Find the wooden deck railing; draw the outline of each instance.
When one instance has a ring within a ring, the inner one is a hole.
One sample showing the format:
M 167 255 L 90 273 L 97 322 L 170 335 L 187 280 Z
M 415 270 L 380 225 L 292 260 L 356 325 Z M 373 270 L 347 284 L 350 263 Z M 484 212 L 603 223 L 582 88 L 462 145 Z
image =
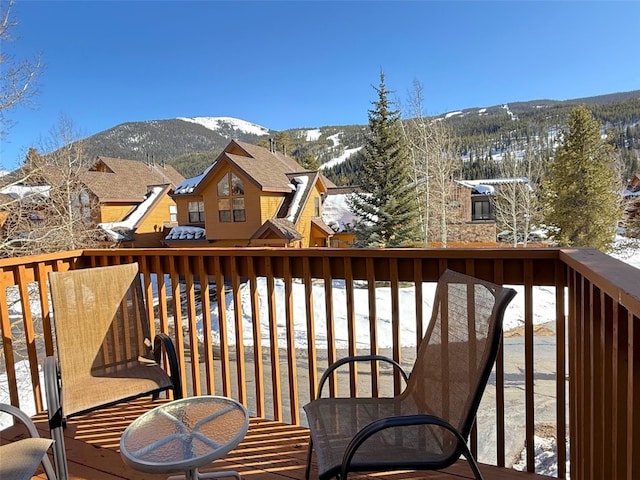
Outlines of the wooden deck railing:
M 139 262 L 148 300 L 146 307 L 156 329 L 172 334 L 178 348 L 185 390 L 191 395 L 218 394 L 233 396 L 245 404 L 253 415 L 302 425 L 301 406 L 315 396 L 317 380 L 328 364 L 349 353 L 387 353 L 410 369 L 415 347 L 431 313 L 423 289 L 425 282 L 433 282 L 448 268 L 519 288 L 523 307 L 516 315 L 523 320 L 524 339 L 514 347 L 520 349 L 523 373 L 524 435 L 528 471 L 534 471 L 534 438 L 541 413 L 534 329 L 534 314 L 540 289 L 552 289 L 555 306 L 547 319 L 555 333 L 555 356 L 551 376 L 555 386 L 554 424 L 560 478 L 568 471 L 565 438 L 571 441 L 571 478 L 638 478 L 640 465 L 640 414 L 633 411 L 640 398 L 640 271 L 593 250 L 527 249 L 367 250 L 323 249 L 122 249 L 69 252 L 64 254 L 0 260 L 0 318 L 8 393 L 11 403 L 20 406 L 16 365 L 22 357 L 26 358 L 37 411 L 43 409 L 38 366 L 54 349 L 49 303 L 45 279 L 48 271 Z M 502 348 L 491 385 L 481 407 L 479 424 L 472 435 L 472 448 L 491 439 L 493 458 L 483 460 L 503 467 L 511 462 L 509 446 L 513 432 L 512 386 Z M 373 365 L 365 369 L 355 369 L 329 385 L 333 395 L 360 393 L 387 394 L 401 390 L 400 379 Z M 390 327 L 382 332 L 378 318 L 390 311 Z M 403 329 L 417 332 L 406 349 Z M 383 287 L 389 296 L 382 300 L 376 297 Z M 337 338 L 340 325 L 347 338 Z M 404 308 L 410 300 L 412 315 Z M 214 330 L 216 336 L 201 334 Z

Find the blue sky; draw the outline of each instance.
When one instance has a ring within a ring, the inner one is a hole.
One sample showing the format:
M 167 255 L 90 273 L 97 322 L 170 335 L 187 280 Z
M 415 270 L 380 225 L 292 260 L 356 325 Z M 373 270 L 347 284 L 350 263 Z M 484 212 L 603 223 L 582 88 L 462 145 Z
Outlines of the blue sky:
M 640 64 L 638 60 L 640 1 L 610 2 L 580 1 L 446 1 L 322 1 L 234 1 L 51 1 L 17 0 L 13 10 L 20 25 L 14 30 L 15 42 L 2 44 L 3 52 L 19 58 L 31 58 L 40 52 L 45 63 L 33 107 L 13 110 L 7 115 L 14 124 L 0 145 L 0 167 L 11 169 L 22 160 L 28 146 L 40 146 L 63 115 L 72 121 L 80 136 L 88 136 L 125 122 L 200 116 L 233 116 L 277 130 L 290 128 L 348 124 L 366 124 L 381 69 L 385 72 L 387 86 L 399 100 L 405 101 L 415 79 L 423 85 L 426 113 L 432 115 L 462 109 L 538 99 L 567 99 L 640 89 Z

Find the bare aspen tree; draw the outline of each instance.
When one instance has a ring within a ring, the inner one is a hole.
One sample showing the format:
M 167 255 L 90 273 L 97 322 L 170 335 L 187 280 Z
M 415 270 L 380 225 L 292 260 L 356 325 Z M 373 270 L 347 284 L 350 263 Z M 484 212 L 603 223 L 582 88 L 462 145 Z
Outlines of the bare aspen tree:
M 40 154 L 34 149 L 30 150 L 23 166 L 14 175 L 10 188 L 6 187 L 1 190 L 8 193 L 11 199 L 4 208 L 7 216 L 2 229 L 2 238 L 0 242 L 0 251 L 2 256 L 16 256 L 77 249 L 95 246 L 99 240 L 99 231 L 95 226 L 98 206 L 84 186 L 82 177 L 88 166 L 83 150 L 83 145 L 74 131 L 72 122 L 63 116 L 51 132 L 51 137 L 41 150 L 50 153 Z
M 536 221 L 539 207 L 537 199 L 535 185 L 540 180 L 542 173 L 542 163 L 533 151 L 528 150 L 521 160 L 507 153 L 499 164 L 500 175 L 506 180 L 497 186 L 495 196 L 495 209 L 496 221 L 500 229 L 508 231 L 514 247 L 521 241 L 526 246 L 529 240 L 529 236 Z
M 422 84 L 414 80 L 414 90 L 408 94 L 408 110 L 406 114 L 407 119 L 403 121 L 403 132 L 410 152 L 411 176 L 419 202 L 419 213 L 424 245 L 428 246 L 429 242 L 438 241 L 446 248 L 448 236 L 448 224 L 459 222 L 461 214 L 460 206 L 456 201 L 456 191 L 453 179 L 455 172 L 460 168 L 460 162 L 455 152 L 455 138 L 447 124 L 440 119 L 429 119 L 424 112 L 424 100 Z
M 0 42 L 3 46 L 0 50 L 0 138 L 6 135 L 10 122 L 7 116 L 8 112 L 19 105 L 27 105 L 32 98 L 38 93 L 36 83 L 42 68 L 41 56 L 37 56 L 32 59 L 24 59 L 18 60 L 11 55 L 9 45 L 14 39 L 12 32 L 18 24 L 11 12 L 15 2 L 11 0 L 0 0 Z

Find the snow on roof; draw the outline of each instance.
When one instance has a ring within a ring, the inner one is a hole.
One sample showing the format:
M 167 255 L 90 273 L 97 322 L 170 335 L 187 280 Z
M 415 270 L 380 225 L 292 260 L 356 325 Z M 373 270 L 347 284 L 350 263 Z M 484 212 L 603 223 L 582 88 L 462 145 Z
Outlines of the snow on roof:
M 477 185 L 474 189 L 475 192 L 479 194 L 491 195 L 495 193 L 495 189 L 493 186 L 489 185 Z
M 39 195 L 43 196 L 48 197 L 51 187 L 47 185 L 43 186 L 36 186 L 14 185 L 10 185 L 0 190 L 0 193 L 6 194 L 13 198 L 24 198 L 28 196 L 35 195 Z
M 526 177 L 514 177 L 512 178 L 500 178 L 490 179 L 468 180 L 457 180 L 457 183 L 468 188 L 478 191 L 478 193 L 485 193 L 489 194 L 494 192 L 493 185 L 500 185 L 512 183 L 524 183 L 529 185 L 529 189 L 532 189 L 529 179 Z M 484 189 L 484 192 L 479 191 Z
M 187 194 L 192 193 L 216 162 L 213 162 L 202 174 L 185 180 L 175 187 L 174 194 Z
M 529 183 L 529 179 L 526 177 L 506 177 L 502 178 L 489 179 L 467 180 L 460 180 L 457 182 L 465 186 L 472 187 L 479 185 L 491 185 L 511 183 Z
M 192 226 L 177 226 L 172 228 L 165 238 L 165 240 L 195 240 L 205 238 L 206 234 L 206 230 L 204 228 Z
M 98 227 L 102 229 L 107 233 L 115 240 L 121 240 L 125 239 L 125 235 L 115 230 L 130 230 L 134 229 L 136 225 L 154 203 L 160 194 L 164 191 L 164 187 L 160 186 L 154 186 L 149 192 L 146 197 L 124 220 L 117 222 L 111 222 L 99 223 Z
M 287 213 L 286 219 L 292 222 L 294 222 L 302 200 L 303 199 L 303 195 L 306 189 L 309 179 L 307 176 L 298 176 L 293 179 L 296 182 L 294 198 L 292 200 Z
M 349 193 L 345 194 L 333 194 L 327 196 L 323 204 L 322 211 L 322 221 L 336 232 L 342 232 L 347 230 L 349 226 L 354 224 L 357 218 L 350 209 L 348 201 L 349 197 L 353 195 L 353 193 Z

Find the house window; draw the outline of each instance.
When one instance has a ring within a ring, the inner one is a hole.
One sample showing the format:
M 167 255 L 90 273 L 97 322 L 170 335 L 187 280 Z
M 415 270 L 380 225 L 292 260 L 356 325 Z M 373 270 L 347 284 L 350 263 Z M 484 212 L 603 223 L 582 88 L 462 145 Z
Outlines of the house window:
M 243 181 L 238 177 L 236 175 L 232 173 L 231 175 L 232 195 L 244 195 L 244 188 Z
M 321 216 L 320 205 L 320 199 L 319 197 L 315 197 L 314 200 L 314 215 L 315 217 L 319 217 Z
M 244 193 L 244 183 L 235 173 L 228 173 L 217 183 L 218 203 L 218 210 L 219 222 L 223 223 L 238 222 L 246 222 L 246 215 Z
M 246 222 L 245 213 L 245 205 L 243 196 L 238 198 L 232 198 L 233 206 L 233 222 Z
M 223 223 L 227 223 L 231 222 L 231 214 L 230 201 L 227 197 L 218 199 L 218 204 L 219 222 Z
M 482 200 L 474 200 L 472 204 L 472 220 L 492 220 L 491 203 L 487 198 Z
M 225 175 L 218 183 L 217 188 L 217 192 L 219 197 L 224 197 L 229 196 L 229 184 L 228 175 Z
M 205 220 L 204 215 L 204 203 L 205 202 L 201 201 L 188 202 L 189 223 L 204 223 Z
M 169 205 L 169 212 L 170 222 L 177 222 L 177 206 L 175 205 Z

